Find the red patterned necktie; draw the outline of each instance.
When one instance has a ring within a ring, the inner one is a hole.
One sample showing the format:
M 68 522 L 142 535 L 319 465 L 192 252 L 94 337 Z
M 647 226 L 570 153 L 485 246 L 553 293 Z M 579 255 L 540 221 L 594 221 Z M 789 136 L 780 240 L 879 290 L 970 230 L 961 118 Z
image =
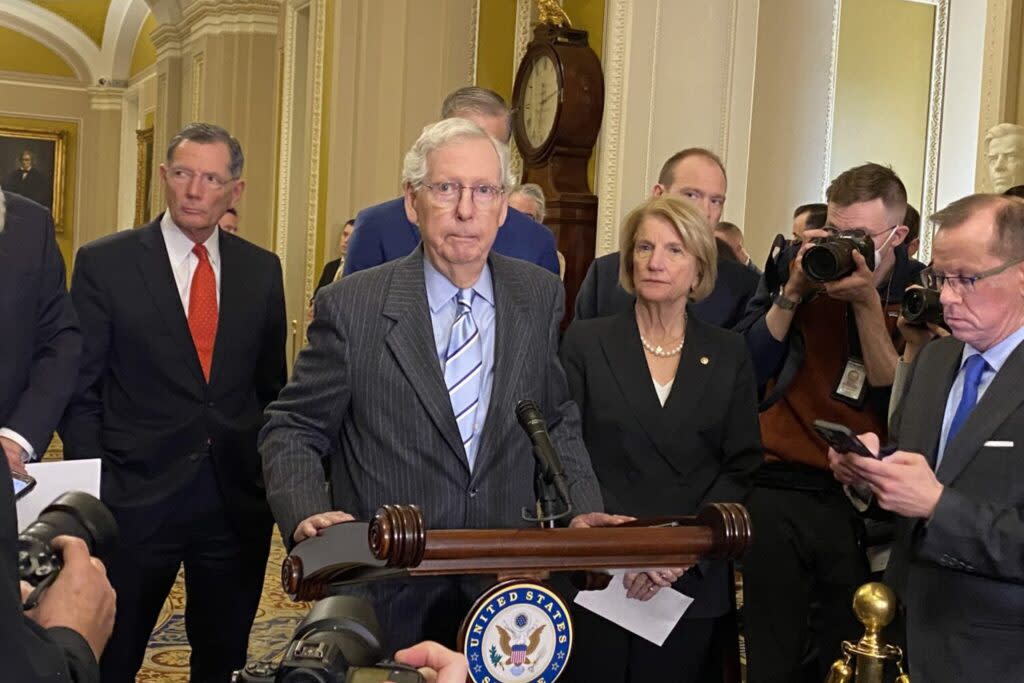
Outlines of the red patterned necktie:
M 214 345 L 218 321 L 218 309 L 215 274 L 209 260 L 207 249 L 201 244 L 196 244 L 192 250 L 199 262 L 194 272 L 190 289 L 188 312 L 188 324 L 200 361 L 205 379 L 209 382 Z

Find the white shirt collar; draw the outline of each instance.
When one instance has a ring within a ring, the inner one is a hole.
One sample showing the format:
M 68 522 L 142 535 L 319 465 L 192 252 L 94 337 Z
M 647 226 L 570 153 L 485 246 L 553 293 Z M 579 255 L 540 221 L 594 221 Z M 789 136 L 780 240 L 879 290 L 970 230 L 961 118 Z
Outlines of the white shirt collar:
M 170 210 L 165 210 L 160 225 L 164 241 L 167 249 L 170 262 L 172 266 L 177 267 L 188 259 L 195 244 L 174 222 L 170 215 Z M 203 243 L 207 250 L 211 264 L 215 269 L 219 263 L 219 226 L 217 226 L 207 240 Z

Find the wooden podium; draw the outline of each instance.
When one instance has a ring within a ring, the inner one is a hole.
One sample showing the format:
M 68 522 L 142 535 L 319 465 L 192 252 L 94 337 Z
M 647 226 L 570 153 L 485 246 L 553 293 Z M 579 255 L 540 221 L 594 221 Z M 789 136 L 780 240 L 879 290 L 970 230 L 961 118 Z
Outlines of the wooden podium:
M 420 576 L 482 574 L 504 579 L 482 596 L 464 621 L 459 641 L 470 660 L 472 681 L 556 680 L 570 654 L 572 633 L 571 617 L 561 598 L 541 582 L 552 572 L 584 572 L 584 589 L 605 588 L 609 575 L 599 570 L 689 567 L 704 559 L 734 559 L 743 555 L 751 543 L 751 522 L 745 507 L 731 503 L 716 503 L 703 508 L 697 516 L 640 520 L 615 527 L 427 530 L 416 505 L 387 505 L 379 509 L 371 522 L 351 522 L 328 527 L 322 535 L 299 544 L 281 566 L 284 590 L 295 600 L 317 600 L 332 594 L 332 587 L 361 582 Z M 541 676 L 528 668 L 546 656 Z M 479 668 L 492 667 L 479 677 L 473 675 L 474 659 Z M 507 607 L 510 616 L 501 617 Z

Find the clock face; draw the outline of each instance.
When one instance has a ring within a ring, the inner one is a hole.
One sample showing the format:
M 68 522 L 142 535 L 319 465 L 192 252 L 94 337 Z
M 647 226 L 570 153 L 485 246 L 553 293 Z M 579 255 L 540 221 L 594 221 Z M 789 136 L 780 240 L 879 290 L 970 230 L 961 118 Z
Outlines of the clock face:
M 522 102 L 524 128 L 528 142 L 535 149 L 540 147 L 548 138 L 554 126 L 559 104 L 559 88 L 556 67 L 550 56 L 542 54 L 533 61 L 525 86 Z

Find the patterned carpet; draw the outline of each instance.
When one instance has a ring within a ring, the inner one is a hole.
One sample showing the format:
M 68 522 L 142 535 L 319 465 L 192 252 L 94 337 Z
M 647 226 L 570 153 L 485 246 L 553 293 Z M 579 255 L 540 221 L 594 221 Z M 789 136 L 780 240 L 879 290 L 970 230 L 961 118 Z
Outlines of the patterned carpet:
M 309 603 L 294 603 L 282 591 L 280 583 L 280 567 L 286 553 L 275 528 L 260 606 L 250 636 L 248 661 L 280 658 L 297 625 L 309 610 Z M 162 611 L 156 627 L 151 637 L 144 664 L 136 679 L 137 683 L 187 683 L 189 650 L 184 624 L 184 608 L 185 600 L 183 574 L 179 572 L 178 579 Z

